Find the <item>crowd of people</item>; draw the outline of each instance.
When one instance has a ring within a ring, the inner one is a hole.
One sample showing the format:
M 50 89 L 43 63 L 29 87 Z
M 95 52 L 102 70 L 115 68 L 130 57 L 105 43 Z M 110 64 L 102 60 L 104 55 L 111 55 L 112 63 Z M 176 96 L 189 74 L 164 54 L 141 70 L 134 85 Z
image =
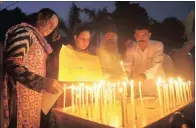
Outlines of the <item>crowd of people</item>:
M 59 16 L 52 10 L 45 7 L 38 12 L 31 15 L 23 23 L 15 25 L 7 31 L 4 47 L 4 85 L 3 95 L 4 99 L 4 127 L 8 127 L 12 128 L 15 127 L 19 128 L 23 127 L 27 128 L 31 127 L 35 128 L 40 127 L 40 123 L 49 124 L 49 119 L 40 122 L 41 118 L 45 118 L 41 112 L 42 93 L 44 91 L 55 94 L 63 90 L 62 85 L 57 81 L 58 75 L 58 70 L 59 54 L 62 44 L 66 44 L 67 47 L 76 51 L 98 56 L 99 56 L 102 70 L 104 77 L 108 80 L 121 80 L 132 79 L 136 81 L 141 81 L 144 85 L 142 90 L 146 96 L 156 96 L 155 89 L 156 89 L 155 82 L 158 77 L 168 78 L 170 75 L 175 77 L 179 76 L 186 80 L 194 81 L 194 62 L 192 57 L 189 52 L 193 47 L 195 43 L 194 32 L 188 38 L 188 40 L 182 48 L 173 50 L 170 55 L 166 55 L 164 51 L 164 46 L 162 42 L 154 40 L 151 40 L 151 28 L 146 24 L 135 26 L 134 35 L 129 37 L 134 37 L 134 39 L 129 38 L 121 45 L 125 45 L 126 51 L 122 54 L 119 53 L 118 48 L 118 43 L 119 39 L 117 26 L 114 21 L 108 23 L 104 28 L 102 37 L 98 47 L 93 51 L 89 48 L 91 41 L 91 28 L 86 25 L 79 26 L 76 30 L 73 36 L 73 40 L 63 40 L 58 33 Z M 51 34 L 52 32 L 54 36 L 50 42 L 47 42 L 45 37 Z M 122 61 L 126 71 L 124 72 L 120 63 Z

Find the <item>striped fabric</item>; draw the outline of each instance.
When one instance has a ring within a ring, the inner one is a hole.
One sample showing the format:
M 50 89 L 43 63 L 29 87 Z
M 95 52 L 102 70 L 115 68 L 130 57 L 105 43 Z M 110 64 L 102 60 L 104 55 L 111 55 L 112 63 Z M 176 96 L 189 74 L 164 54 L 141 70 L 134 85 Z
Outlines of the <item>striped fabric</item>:
M 36 38 L 33 33 L 33 32 L 30 28 L 22 26 L 9 31 L 8 31 L 6 43 L 5 48 L 5 62 L 4 60 L 5 65 L 5 69 L 9 75 L 11 75 L 13 79 L 19 81 L 19 82 L 24 84 L 29 88 L 39 92 L 44 88 L 42 87 L 44 78 L 42 77 L 41 76 L 29 71 L 27 68 L 21 65 L 24 55 L 29 51 L 29 47 L 33 44 L 32 43 L 33 38 Z
M 40 128 L 40 122 L 41 104 L 42 98 L 43 82 L 47 79 L 45 78 L 46 70 L 46 59 L 51 50 L 49 45 L 43 38 L 36 28 L 27 24 L 23 23 L 18 25 L 11 27 L 6 34 L 5 44 L 4 46 L 5 50 L 4 55 L 4 67 L 5 71 L 3 97 L 4 95 L 4 128 L 10 127 L 25 128 L 30 128 L 28 127 L 36 128 Z

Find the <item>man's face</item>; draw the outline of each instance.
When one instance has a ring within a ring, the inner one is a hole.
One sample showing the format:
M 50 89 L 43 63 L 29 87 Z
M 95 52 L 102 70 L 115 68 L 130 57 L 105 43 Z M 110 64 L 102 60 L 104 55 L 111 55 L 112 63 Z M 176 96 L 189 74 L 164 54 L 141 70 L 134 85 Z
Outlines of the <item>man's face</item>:
M 148 42 L 149 38 L 150 40 L 151 34 L 147 29 L 143 29 L 141 30 L 136 30 L 134 36 L 137 42 Z
M 47 36 L 53 32 L 53 30 L 57 27 L 59 20 L 58 22 L 58 17 L 55 15 L 53 15 L 50 20 L 47 21 L 46 26 L 42 28 L 41 32 L 43 36 Z
M 76 35 L 74 36 L 76 47 L 82 50 L 84 50 L 89 46 L 90 40 L 91 35 L 89 31 L 85 31 L 81 32 L 77 37 Z

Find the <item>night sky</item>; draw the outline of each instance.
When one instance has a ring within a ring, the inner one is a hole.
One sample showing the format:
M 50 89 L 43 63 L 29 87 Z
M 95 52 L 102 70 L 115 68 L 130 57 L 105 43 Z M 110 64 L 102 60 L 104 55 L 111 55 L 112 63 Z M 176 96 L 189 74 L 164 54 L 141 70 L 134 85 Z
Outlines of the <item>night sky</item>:
M 193 1 L 189 2 L 177 1 L 171 2 L 167 1 L 163 2 L 154 1 L 150 2 L 144 1 L 145 2 L 138 1 L 133 3 L 138 3 L 147 10 L 149 16 L 153 17 L 155 20 L 160 21 L 161 21 L 168 17 L 176 17 L 180 20 L 183 20 L 188 13 L 192 10 L 195 9 L 195 2 Z M 27 13 L 27 14 L 38 11 L 39 10 L 42 8 L 50 8 L 52 9 L 61 17 L 66 21 L 68 17 L 68 15 L 69 9 L 72 3 L 72 1 L 52 2 L 23 2 L 21 1 L 8 8 L 8 9 L 12 9 L 18 6 L 18 7 L 22 9 L 22 11 Z M 80 1 L 82 2 L 75 2 L 76 5 L 82 8 L 93 8 L 97 9 L 105 7 L 107 7 L 108 11 L 111 12 L 115 9 L 114 2 L 110 1 L 106 2 L 98 1 L 100 2 L 84 2 Z M 9 5 L 13 3 L 14 2 L 3 2 L 1 6 L 1 9 L 3 9 L 7 7 Z

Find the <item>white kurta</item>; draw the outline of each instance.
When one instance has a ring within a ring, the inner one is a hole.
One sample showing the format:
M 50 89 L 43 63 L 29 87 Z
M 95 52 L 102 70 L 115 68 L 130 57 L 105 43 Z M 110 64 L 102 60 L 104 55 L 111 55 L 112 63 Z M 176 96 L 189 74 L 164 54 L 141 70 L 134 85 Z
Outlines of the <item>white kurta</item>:
M 156 95 L 156 89 L 155 82 L 156 78 L 160 76 L 164 77 L 164 72 L 162 66 L 164 55 L 163 53 L 164 47 L 162 43 L 158 41 L 149 40 L 147 48 L 143 51 L 141 49 L 138 44 L 137 44 L 132 47 L 128 49 L 127 49 L 124 62 L 125 70 L 133 77 L 134 77 L 142 73 L 145 73 L 147 77 L 147 80 L 144 81 L 142 88 L 142 90 L 145 95 L 152 96 Z

